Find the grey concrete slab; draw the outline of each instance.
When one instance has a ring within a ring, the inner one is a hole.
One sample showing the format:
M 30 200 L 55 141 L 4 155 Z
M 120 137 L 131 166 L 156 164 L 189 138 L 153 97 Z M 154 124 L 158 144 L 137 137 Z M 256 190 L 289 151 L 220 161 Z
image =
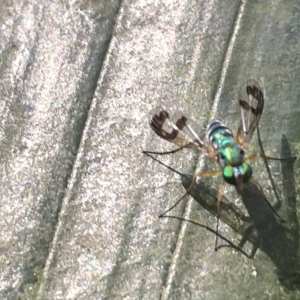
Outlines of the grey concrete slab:
M 51 246 L 69 177 L 71 173 L 91 101 L 93 97 L 119 5 L 119 1 L 110 1 L 98 3 L 72 3 L 57 1 L 1 1 L 0 8 L 1 40 L 0 45 L 1 59 L 0 76 L 1 92 L 0 101 L 1 118 L 0 131 L 0 157 L 1 161 L 0 172 L 1 183 L 0 216 L 1 231 L 0 246 L 0 299 L 33 299 L 34 290 L 40 285 L 41 277 Z
M 254 78 L 264 87 L 267 98 L 260 128 L 260 137 L 264 150 L 275 156 L 281 153 L 297 155 L 299 131 L 297 78 L 300 72 L 297 65 L 299 10 L 297 2 L 273 1 L 214 1 L 124 1 L 118 13 L 118 3 L 96 4 L 69 3 L 66 7 L 58 2 L 40 5 L 33 3 L 3 7 L 7 14 L 1 70 L 3 120 L 1 124 L 1 182 L 3 189 L 1 200 L 1 279 L 0 295 L 4 298 L 55 299 L 292 299 L 299 296 L 297 273 L 299 252 L 296 207 L 298 160 L 294 165 L 271 162 L 269 173 L 262 162 L 254 162 L 254 176 L 264 187 L 267 197 L 287 221 L 284 226 L 260 204 L 261 196 L 250 186 L 240 201 L 231 188 L 226 191 L 225 197 L 249 215 L 260 237 L 260 249 L 251 260 L 236 250 L 224 248 L 214 252 L 215 235 L 205 229 L 174 219 L 158 219 L 158 215 L 173 204 L 185 191 L 180 176 L 142 154 L 142 150 L 168 150 L 173 147 L 152 133 L 148 123 L 152 112 L 159 106 L 167 107 L 171 112 L 182 111 L 195 123 L 195 130 L 201 133 L 210 119 L 219 118 L 235 130 L 239 117 L 235 111 L 238 89 L 247 79 Z M 159 159 L 183 173 L 192 174 L 197 160 L 198 169 L 217 167 L 201 157 L 186 150 Z M 183 201 L 172 213 L 215 228 L 215 218 L 191 198 L 187 203 Z M 219 232 L 237 244 L 242 236 L 222 222 Z M 220 179 L 206 181 L 202 198 L 216 194 Z M 115 19 L 116 24 L 107 51 L 106 46 Z M 256 136 L 250 151 L 259 149 Z M 251 244 L 247 243 L 243 250 L 251 252 Z M 104 52 L 106 56 L 102 66 Z

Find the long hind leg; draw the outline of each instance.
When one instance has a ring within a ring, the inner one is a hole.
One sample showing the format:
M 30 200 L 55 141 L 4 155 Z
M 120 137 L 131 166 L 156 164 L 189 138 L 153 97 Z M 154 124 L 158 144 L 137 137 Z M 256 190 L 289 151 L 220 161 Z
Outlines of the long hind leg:
M 214 171 L 207 171 L 198 173 L 194 175 L 192 180 L 189 186 L 186 190 L 186 191 L 182 197 L 177 201 L 176 202 L 173 206 L 167 209 L 166 211 L 159 215 L 160 218 L 164 217 L 166 213 L 167 213 L 177 206 L 182 199 L 190 192 L 194 185 L 197 178 L 198 177 L 215 177 L 221 175 L 221 171 L 220 170 L 216 170 Z
M 220 212 L 220 208 L 222 197 L 223 196 L 226 185 L 227 184 L 225 180 L 223 180 L 219 188 L 217 202 L 217 220 L 216 231 L 217 233 L 215 241 L 215 251 L 217 251 L 218 247 L 217 242 L 218 244 L 218 230 L 219 226 Z
M 269 160 L 286 161 L 291 160 L 295 160 L 296 158 L 297 157 L 280 158 L 270 157 L 258 152 L 251 154 L 250 156 L 246 157 L 244 161 L 247 163 L 252 162 L 250 161 L 254 160 L 258 158 L 261 158 Z
M 261 194 L 263 198 L 266 202 L 277 217 L 283 222 L 285 222 L 285 220 L 281 218 L 275 210 L 267 199 L 260 184 L 258 182 L 251 178 L 250 181 L 253 184 L 257 187 Z
M 245 162 L 248 163 L 253 160 L 259 158 L 267 159 L 268 160 L 287 161 L 292 161 L 296 159 L 296 157 L 283 158 L 279 158 L 271 157 L 265 155 L 258 152 L 256 152 L 245 158 Z M 261 194 L 263 198 L 264 199 L 275 214 L 282 222 L 285 222 L 278 214 L 274 209 L 270 203 L 267 199 L 265 193 L 264 195 L 263 189 L 259 183 L 253 179 L 251 177 L 250 182 L 252 183 L 257 187 Z

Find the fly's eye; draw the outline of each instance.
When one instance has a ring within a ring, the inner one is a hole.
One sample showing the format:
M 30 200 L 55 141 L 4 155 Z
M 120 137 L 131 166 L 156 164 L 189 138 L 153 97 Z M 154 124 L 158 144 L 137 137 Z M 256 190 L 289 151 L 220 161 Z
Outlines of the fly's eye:
M 244 155 L 244 153 L 245 153 L 243 149 L 240 150 L 240 155 Z
M 246 163 L 244 163 L 242 164 L 243 174 L 244 174 L 243 177 L 243 182 L 245 182 L 249 181 L 249 180 L 252 176 L 252 169 L 250 165 Z
M 225 166 L 222 172 L 223 177 L 226 182 L 232 185 L 235 185 L 236 184 L 236 180 L 234 174 L 233 167 L 229 165 L 227 166 Z

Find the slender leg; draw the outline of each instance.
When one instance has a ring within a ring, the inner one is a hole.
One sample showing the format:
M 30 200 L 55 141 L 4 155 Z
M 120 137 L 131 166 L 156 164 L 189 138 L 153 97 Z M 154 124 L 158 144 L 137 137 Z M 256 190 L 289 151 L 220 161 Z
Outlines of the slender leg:
M 200 147 L 199 149 L 194 143 L 188 143 L 184 145 L 183 145 L 176 149 L 164 152 L 146 151 L 141 151 L 145 154 L 155 154 L 160 155 L 173 154 L 182 150 L 186 148 L 188 149 L 192 149 L 196 151 L 199 151 Z M 216 159 L 216 153 L 213 147 L 211 146 L 203 146 L 205 147 L 200 149 L 205 153 L 212 159 L 217 162 Z
M 188 194 L 193 187 L 195 183 L 197 177 L 215 177 L 221 175 L 221 171 L 220 170 L 217 170 L 213 171 L 207 171 L 198 173 L 194 175 L 190 185 L 189 186 L 186 190 L 185 194 L 171 207 L 161 214 L 159 215 L 159 219 L 160 218 L 164 217 L 166 213 L 167 213 L 177 206 L 182 199 Z
M 251 178 L 250 181 L 253 184 L 257 187 L 263 197 L 263 198 L 272 210 L 277 217 L 283 222 L 285 222 L 285 220 L 281 218 L 278 214 L 274 209 L 267 199 L 260 184 L 258 182 Z
M 257 158 L 261 157 L 260 153 L 259 152 L 255 152 L 257 153 L 254 153 L 244 159 L 245 162 L 248 163 L 253 160 L 257 159 Z
M 219 188 L 217 202 L 217 220 L 216 231 L 217 233 L 215 241 L 215 250 L 216 252 L 218 248 L 217 244 L 218 242 L 218 231 L 220 215 L 220 207 L 221 201 L 226 185 L 227 184 L 225 180 L 223 180 Z
M 216 177 L 221 175 L 222 173 L 222 171 L 220 170 L 216 170 L 212 171 L 207 171 L 199 173 L 198 173 L 193 177 Z
M 258 153 L 254 153 L 247 157 L 244 161 L 247 163 L 251 162 L 250 161 L 260 157 L 264 159 L 271 160 L 285 161 L 288 160 L 295 160 L 296 158 L 297 157 L 283 158 L 276 158 L 267 156 L 263 154 L 256 152 Z M 275 214 L 282 222 L 285 222 L 277 213 L 272 206 L 268 201 L 265 195 L 261 186 L 258 182 L 251 178 L 250 181 L 252 183 L 257 187 L 264 199 Z
M 161 155 L 172 154 L 177 152 L 185 148 L 188 148 L 189 143 L 188 145 L 185 145 L 173 150 L 164 152 L 159 152 L 147 151 L 143 151 L 144 154 L 154 154 Z
M 246 157 L 244 161 L 247 163 L 248 163 L 253 160 L 261 157 L 261 158 L 269 160 L 276 160 L 280 161 L 291 160 L 295 160 L 296 158 L 297 157 L 281 158 L 270 157 L 258 152 L 255 153 L 251 154 L 250 156 Z

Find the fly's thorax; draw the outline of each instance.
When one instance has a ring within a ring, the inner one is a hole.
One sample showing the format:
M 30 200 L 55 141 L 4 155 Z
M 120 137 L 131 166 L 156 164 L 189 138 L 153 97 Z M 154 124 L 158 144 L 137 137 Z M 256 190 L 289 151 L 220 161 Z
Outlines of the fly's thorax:
M 233 137 L 231 132 L 224 124 L 217 120 L 213 120 L 208 124 L 207 129 L 207 134 L 209 139 L 217 154 L 217 159 L 219 163 L 222 167 L 229 165 L 234 166 L 238 166 L 242 164 L 244 159 L 244 152 L 236 142 Z
M 239 145 L 234 142 L 236 141 L 227 141 L 229 142 L 223 144 L 222 147 L 219 148 L 218 152 L 218 156 L 219 162 L 222 167 L 228 166 L 229 165 L 233 167 L 238 167 L 242 165 L 244 161 L 244 153 L 243 149 L 241 149 Z

